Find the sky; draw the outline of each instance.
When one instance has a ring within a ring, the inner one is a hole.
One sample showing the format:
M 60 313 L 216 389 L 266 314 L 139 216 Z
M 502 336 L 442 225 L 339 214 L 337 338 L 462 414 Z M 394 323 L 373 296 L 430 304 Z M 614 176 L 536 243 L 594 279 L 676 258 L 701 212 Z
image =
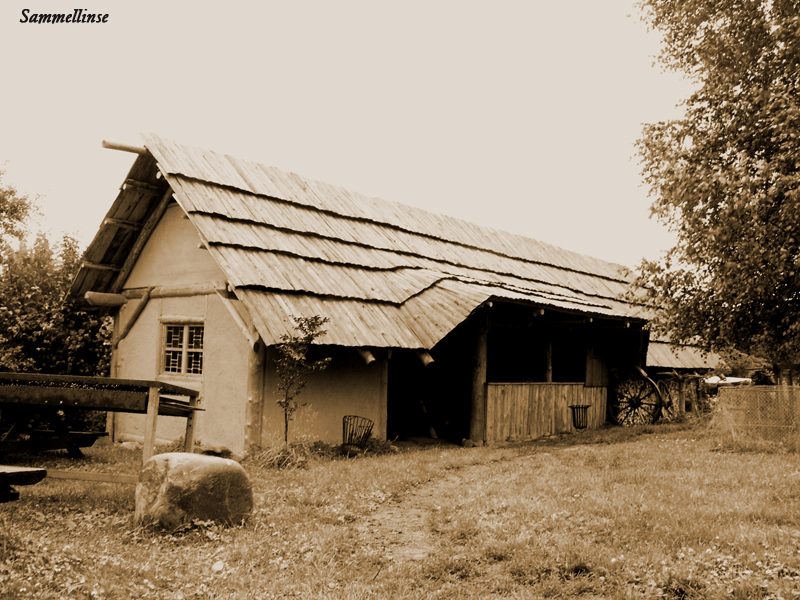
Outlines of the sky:
M 4 0 L 0 7 L 0 165 L 7 173 L 2 181 L 39 200 L 42 214 L 32 227 L 58 237 L 69 232 L 85 246 L 92 240 L 136 156 L 102 148 L 102 140 L 141 146 L 141 132 L 263 163 L 362 193 L 443 213 L 632 267 L 644 258 L 655 259 L 674 242 L 671 233 L 650 217 L 648 190 L 642 184 L 635 146 L 643 125 L 680 116 L 679 102 L 692 91 L 687 82 L 653 64 L 659 48 L 659 34 L 648 32 L 631 0 L 357 1 L 349 0 L 239 1 L 86 0 L 82 2 Z M 21 24 L 23 13 L 72 12 L 74 7 L 109 16 L 106 23 Z

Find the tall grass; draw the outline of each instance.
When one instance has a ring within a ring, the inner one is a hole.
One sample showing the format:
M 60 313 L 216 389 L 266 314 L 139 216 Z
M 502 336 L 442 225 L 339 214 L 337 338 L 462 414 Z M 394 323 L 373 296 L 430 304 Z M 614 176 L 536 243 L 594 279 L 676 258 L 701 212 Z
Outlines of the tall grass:
M 795 454 L 721 452 L 716 430 L 697 424 L 604 430 L 505 447 L 474 448 L 446 447 L 345 460 L 308 454 L 307 468 L 282 470 L 257 461 L 245 461 L 257 499 L 253 516 L 245 526 L 228 529 L 200 521 L 171 533 L 133 527 L 133 487 L 48 480 L 24 489 L 21 500 L 0 507 L 8 542 L 0 572 L 0 596 L 54 598 L 488 598 L 596 597 L 615 598 L 791 598 L 800 593 L 800 468 Z M 88 464 L 99 463 L 103 448 L 89 452 Z M 135 459 L 117 456 L 116 460 L 135 465 Z

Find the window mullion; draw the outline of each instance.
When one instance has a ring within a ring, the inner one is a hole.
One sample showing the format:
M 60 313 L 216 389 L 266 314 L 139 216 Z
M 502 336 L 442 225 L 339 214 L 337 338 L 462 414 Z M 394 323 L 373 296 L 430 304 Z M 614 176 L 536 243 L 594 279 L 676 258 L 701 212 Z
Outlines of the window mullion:
M 188 357 L 189 335 L 189 325 L 184 325 L 183 332 L 182 357 L 182 368 L 181 372 L 185 375 L 188 371 Z

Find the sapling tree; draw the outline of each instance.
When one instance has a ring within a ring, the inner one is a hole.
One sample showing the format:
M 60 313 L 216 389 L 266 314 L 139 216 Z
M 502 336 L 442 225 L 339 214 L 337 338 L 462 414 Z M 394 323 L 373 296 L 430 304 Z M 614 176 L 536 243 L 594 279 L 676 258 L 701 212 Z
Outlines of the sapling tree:
M 281 342 L 276 348 L 278 353 L 277 364 L 277 370 L 279 381 L 277 392 L 280 397 L 277 403 L 284 411 L 284 442 L 288 447 L 289 424 L 297 408 L 296 398 L 306 385 L 306 377 L 313 372 L 324 370 L 330 362 L 331 358 L 324 358 L 313 361 L 308 361 L 308 353 L 311 345 L 328 332 L 322 328 L 329 320 L 327 317 L 314 316 L 310 317 L 293 317 L 295 323 L 294 328 L 296 333 L 292 335 L 285 334 L 281 336 Z

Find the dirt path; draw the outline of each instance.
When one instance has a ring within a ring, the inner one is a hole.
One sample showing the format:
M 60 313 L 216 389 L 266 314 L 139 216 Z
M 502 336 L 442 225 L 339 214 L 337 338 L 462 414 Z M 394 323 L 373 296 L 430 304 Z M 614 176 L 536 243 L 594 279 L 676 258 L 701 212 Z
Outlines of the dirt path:
M 480 464 L 449 471 L 434 481 L 415 487 L 403 500 L 387 503 L 379 508 L 357 527 L 361 535 L 369 538 L 372 543 L 384 549 L 388 558 L 396 563 L 425 560 L 435 549 L 435 543 L 431 535 L 428 515 L 433 511 L 438 499 L 442 497 L 445 491 L 464 484 L 469 480 L 480 476 L 490 466 L 486 464 Z

